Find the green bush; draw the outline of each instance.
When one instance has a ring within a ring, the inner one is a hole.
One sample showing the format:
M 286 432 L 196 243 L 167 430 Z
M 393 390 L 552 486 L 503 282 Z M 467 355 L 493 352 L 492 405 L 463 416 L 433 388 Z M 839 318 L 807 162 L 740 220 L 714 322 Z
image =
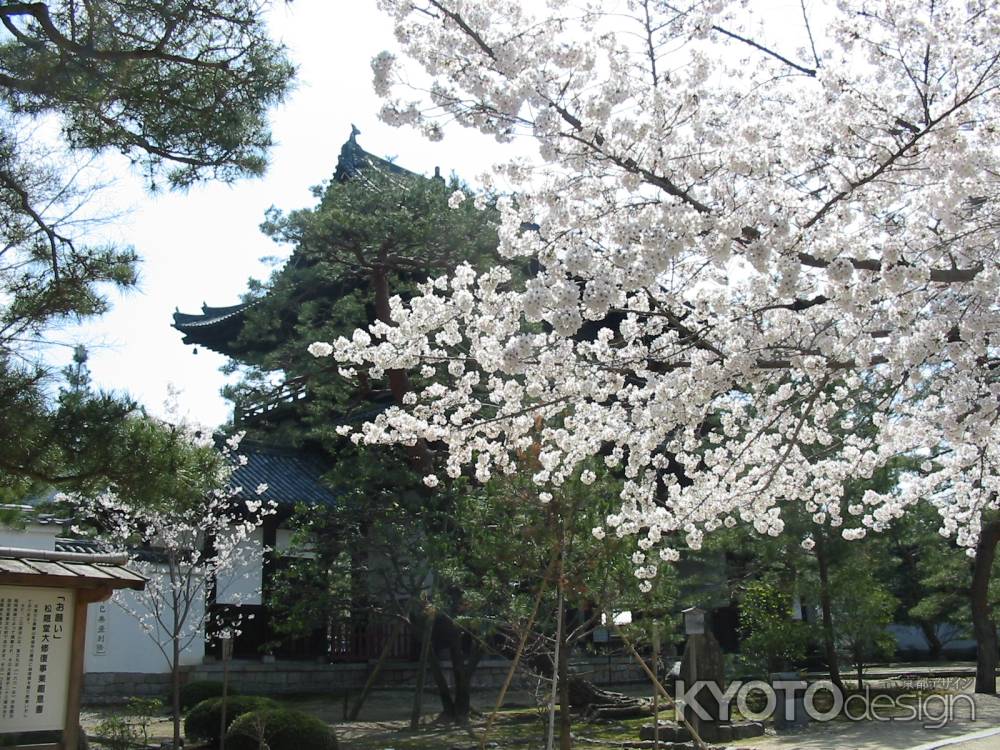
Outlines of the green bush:
M 222 682 L 207 680 L 200 681 L 193 681 L 182 686 L 180 690 L 180 710 L 185 712 L 206 699 L 222 696 Z M 240 693 L 230 685 L 228 691 L 228 695 L 236 695 Z M 167 703 L 172 706 L 172 700 L 168 699 Z
M 111 750 L 130 750 L 137 747 L 147 747 L 150 739 L 150 728 L 155 716 L 161 712 L 163 707 L 161 701 L 154 699 L 133 697 L 129 699 L 125 707 L 115 715 L 105 718 L 94 730 L 95 734 L 102 739 L 101 746 Z
M 217 746 L 220 738 L 220 726 L 222 699 L 219 697 L 206 699 L 197 704 L 186 716 L 184 724 L 184 733 L 188 739 L 208 742 Z M 269 698 L 256 696 L 234 696 L 227 698 L 226 715 L 226 725 L 227 729 L 241 715 L 254 710 L 275 708 L 279 705 Z
M 230 727 L 226 735 L 226 750 L 259 750 L 263 739 L 270 750 L 337 750 L 338 746 L 335 736 L 331 728 L 319 719 L 300 711 L 278 708 L 270 708 L 248 712 L 242 715 Z
M 742 638 L 740 649 L 744 666 L 754 674 L 781 672 L 788 669 L 790 664 L 801 660 L 805 657 L 811 637 L 810 625 L 792 618 L 791 607 L 791 593 L 777 584 L 765 581 L 754 581 L 748 585 L 740 605 L 739 632 Z

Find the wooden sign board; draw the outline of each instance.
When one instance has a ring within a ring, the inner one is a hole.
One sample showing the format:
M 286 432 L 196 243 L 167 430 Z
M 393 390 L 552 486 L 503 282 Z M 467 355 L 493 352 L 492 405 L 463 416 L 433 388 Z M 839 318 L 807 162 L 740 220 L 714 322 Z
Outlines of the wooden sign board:
M 20 586 L 0 586 L 0 724 L 5 732 L 61 730 L 65 724 L 70 673 L 75 599 L 75 590 L 59 588 L 35 588 Z
M 81 737 L 79 723 L 88 604 L 107 600 L 116 588 L 143 590 L 146 579 L 121 566 L 125 561 L 125 555 L 105 555 L 0 547 L 0 746 L 41 750 L 78 750 Z M 39 744 L 37 738 L 53 735 L 56 739 Z

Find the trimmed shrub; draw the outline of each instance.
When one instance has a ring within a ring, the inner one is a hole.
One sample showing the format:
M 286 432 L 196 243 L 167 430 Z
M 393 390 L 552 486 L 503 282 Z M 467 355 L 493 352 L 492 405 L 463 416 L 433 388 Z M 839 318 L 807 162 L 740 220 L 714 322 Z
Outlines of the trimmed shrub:
M 278 708 L 271 708 L 245 713 L 232 723 L 226 735 L 226 750 L 259 750 L 261 738 L 265 740 L 271 750 L 338 750 L 338 745 L 332 729 L 320 719 L 300 711 Z
M 184 713 L 206 699 L 222 696 L 222 682 L 210 680 L 201 680 L 188 683 L 180 687 L 180 709 Z M 240 693 L 230 685 L 228 691 L 228 695 L 236 695 Z M 168 695 L 167 704 L 172 706 L 172 699 Z
M 184 724 L 184 732 L 187 739 L 208 742 L 215 746 L 219 744 L 222 698 L 218 697 L 204 700 L 199 703 L 187 714 Z M 232 696 L 227 698 L 226 715 L 226 725 L 227 729 L 238 717 L 247 712 L 264 709 L 277 708 L 278 704 L 269 698 L 257 696 Z

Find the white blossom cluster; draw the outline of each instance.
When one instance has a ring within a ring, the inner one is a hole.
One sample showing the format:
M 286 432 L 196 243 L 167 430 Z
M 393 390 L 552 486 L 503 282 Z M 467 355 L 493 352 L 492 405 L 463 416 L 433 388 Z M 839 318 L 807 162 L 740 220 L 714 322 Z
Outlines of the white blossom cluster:
M 478 274 L 466 266 L 430 282 L 410 302 L 392 301 L 392 323 L 309 348 L 315 356 L 334 355 L 345 372 L 415 369 L 429 384 L 357 431 L 353 439 L 371 444 L 428 442 L 448 447 L 447 474 L 456 476 L 467 467 L 480 480 L 519 469 L 525 451 L 537 450 L 537 484 L 557 487 L 597 454 L 626 477 L 620 508 L 594 534 L 637 535 L 642 566 L 654 546 L 663 561 L 675 559 L 680 544 L 698 547 L 708 531 L 742 522 L 773 536 L 784 528 L 780 508 L 794 503 L 851 539 L 883 528 L 921 498 L 938 503 L 944 532 L 974 546 L 982 512 L 997 505 L 1000 459 L 998 353 L 1000 261 L 1000 7 L 990 0 L 847 0 L 823 5 L 807 23 L 787 24 L 765 3 L 531 2 L 511 0 L 379 0 L 394 19 L 403 56 L 379 55 L 373 67 L 386 121 L 437 133 L 446 118 L 507 140 L 526 133 L 540 145 L 536 162 L 514 161 L 497 169 L 519 191 L 500 202 L 499 248 L 508 265 Z M 902 455 L 920 462 L 897 489 L 844 508 L 844 482 L 871 475 Z M 401 85 L 415 66 L 430 78 L 429 100 Z
M 128 553 L 128 567 L 148 579 L 142 592 L 116 592 L 115 602 L 137 620 L 170 666 L 173 662 L 174 640 L 180 652 L 205 635 L 208 628 L 239 634 L 244 618 L 238 607 L 246 597 L 246 587 L 238 583 L 251 577 L 259 566 L 260 548 L 251 543 L 264 518 L 276 512 L 275 502 L 266 500 L 267 484 L 256 486 L 254 499 L 240 499 L 243 489 L 229 482 L 234 466 L 247 460 L 237 452 L 242 434 L 228 438 L 222 450 L 224 458 L 217 489 L 194 503 L 180 504 L 166 497 L 161 505 L 153 507 L 125 502 L 111 491 L 92 496 L 62 496 L 58 499 L 73 506 L 76 516 L 97 527 L 97 540 L 107 551 Z M 207 606 L 210 591 L 218 600 L 237 605 L 220 620 L 221 615 Z M 185 431 L 192 442 L 210 431 L 179 425 L 178 429 Z

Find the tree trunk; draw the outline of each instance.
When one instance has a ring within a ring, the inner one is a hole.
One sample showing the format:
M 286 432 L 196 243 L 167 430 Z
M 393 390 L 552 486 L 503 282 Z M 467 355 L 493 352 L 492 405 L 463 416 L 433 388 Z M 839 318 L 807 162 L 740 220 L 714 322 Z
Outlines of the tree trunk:
M 555 726 L 555 719 L 557 700 L 557 693 L 559 674 L 560 654 L 562 643 L 562 634 L 564 618 L 562 575 L 562 556 L 561 554 L 557 578 L 559 582 L 559 593 L 557 601 L 556 634 L 554 644 L 555 654 L 552 671 L 552 682 L 548 702 L 548 717 L 545 750 L 554 750 Z
M 468 658 L 464 653 L 462 633 L 452 626 L 449 647 L 451 657 L 454 682 L 454 709 L 453 718 L 456 723 L 463 725 L 468 724 L 471 713 L 471 703 L 472 677 L 482 657 L 483 652 L 478 643 L 473 641 Z
M 372 273 L 372 282 L 376 316 L 378 320 L 387 325 L 391 325 L 390 293 L 388 281 L 388 270 L 383 266 L 377 266 Z M 406 370 L 391 369 L 386 372 L 391 393 L 397 405 L 402 405 L 404 397 L 410 390 L 410 382 Z M 425 441 L 419 439 L 415 444 L 406 448 L 408 454 L 413 465 L 424 473 L 429 473 L 433 467 L 430 452 Z
M 437 655 L 432 648 L 429 659 L 432 675 L 437 686 L 442 704 L 442 718 L 463 725 L 468 724 L 471 714 L 472 678 L 484 653 L 480 645 L 474 640 L 467 658 L 464 653 L 462 632 L 445 619 L 445 626 L 449 638 L 448 651 L 451 660 L 454 690 L 450 687 Z
M 824 652 L 830 676 L 830 680 L 842 693 L 846 691 L 840 675 L 838 658 L 835 644 L 832 617 L 832 610 L 830 590 L 828 551 L 826 547 L 824 534 L 820 532 L 816 536 L 815 552 L 818 565 L 820 585 L 820 599 L 822 618 L 822 625 Z
M 566 629 L 565 623 L 562 630 L 562 640 L 558 663 L 559 673 L 558 682 L 559 704 L 560 740 L 560 750 L 572 750 L 572 739 L 571 735 L 572 721 L 570 710 L 570 687 L 568 678 L 569 674 L 568 643 L 565 635 Z M 565 613 L 563 612 L 559 614 L 565 621 Z
M 433 637 L 433 628 L 435 616 L 433 609 L 429 607 L 424 611 L 424 624 L 419 662 L 417 670 L 414 699 L 410 722 L 410 730 L 418 729 L 422 712 L 424 685 L 427 665 Z
M 180 655 L 180 636 L 182 625 L 180 621 L 182 609 L 181 597 L 177 584 L 179 576 L 177 561 L 171 557 L 168 561 L 168 569 L 171 582 L 171 594 L 172 616 L 173 620 L 171 624 L 171 669 L 173 737 L 173 749 L 178 750 L 181 746 Z
M 449 719 L 453 719 L 456 711 L 454 702 L 451 691 L 437 655 L 432 647 L 429 662 L 433 678 L 438 689 L 439 694 L 442 706 L 442 716 Z
M 989 602 L 989 586 L 997 545 L 1000 540 L 1000 521 L 995 520 L 983 526 L 975 552 L 972 583 L 970 593 L 974 635 L 977 642 L 977 662 L 975 692 L 985 694 L 996 694 L 996 672 L 1000 655 L 998 648 L 997 630 Z
M 180 675 L 180 644 L 178 635 L 175 630 L 172 640 L 172 666 L 171 664 L 172 678 L 173 728 L 173 746 L 174 750 L 178 750 L 181 746 Z
M 937 630 L 933 623 L 921 621 L 918 624 L 928 644 L 928 652 L 930 660 L 935 661 L 940 660 L 943 649 L 943 645 L 938 635 Z
M 383 267 L 377 267 L 373 270 L 372 281 L 376 318 L 387 325 L 391 325 L 390 294 L 388 282 L 388 270 Z M 387 374 L 391 392 L 397 403 L 402 403 L 403 396 L 410 391 L 407 373 L 403 370 L 388 370 Z

